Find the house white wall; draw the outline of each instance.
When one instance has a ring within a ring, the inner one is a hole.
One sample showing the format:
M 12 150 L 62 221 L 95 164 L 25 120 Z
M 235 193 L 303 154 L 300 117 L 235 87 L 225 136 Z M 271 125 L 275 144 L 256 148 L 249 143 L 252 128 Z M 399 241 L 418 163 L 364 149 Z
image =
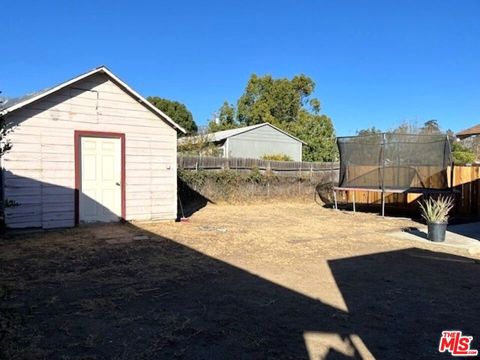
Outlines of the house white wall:
M 268 125 L 265 125 L 228 138 L 225 147 L 226 151 L 225 156 L 228 157 L 255 158 L 260 158 L 264 155 L 269 154 L 283 154 L 288 155 L 293 161 L 302 161 L 302 143 Z
M 126 220 L 137 220 L 176 219 L 177 208 L 176 131 L 161 119 L 118 86 L 106 74 L 95 74 L 43 99 L 28 105 L 7 115 L 7 119 L 17 125 L 9 137 L 14 147 L 3 158 L 4 174 L 4 193 L 6 199 L 15 201 L 19 205 L 6 209 L 6 225 L 13 228 L 36 227 L 50 228 L 75 226 L 75 193 L 74 130 L 80 130 L 124 133 L 126 140 Z

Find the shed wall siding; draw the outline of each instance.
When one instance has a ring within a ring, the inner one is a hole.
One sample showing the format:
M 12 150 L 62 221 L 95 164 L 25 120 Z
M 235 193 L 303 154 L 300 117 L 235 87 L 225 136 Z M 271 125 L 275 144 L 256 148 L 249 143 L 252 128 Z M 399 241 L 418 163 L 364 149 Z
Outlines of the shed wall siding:
M 232 137 L 228 138 L 228 157 L 256 158 L 260 158 L 264 155 L 269 154 L 283 154 L 287 155 L 294 161 L 302 161 L 302 143 L 267 125 L 240 134 Z
M 97 74 L 8 115 L 8 119 L 18 125 L 10 136 L 13 146 L 4 158 L 5 198 L 20 205 L 6 209 L 6 221 L 8 226 L 13 228 L 34 227 L 52 228 L 73 226 L 75 217 L 74 188 L 75 177 L 74 148 L 74 130 L 124 133 L 126 138 L 126 220 L 175 219 L 177 210 L 176 184 L 176 131 L 120 88 L 105 75 Z

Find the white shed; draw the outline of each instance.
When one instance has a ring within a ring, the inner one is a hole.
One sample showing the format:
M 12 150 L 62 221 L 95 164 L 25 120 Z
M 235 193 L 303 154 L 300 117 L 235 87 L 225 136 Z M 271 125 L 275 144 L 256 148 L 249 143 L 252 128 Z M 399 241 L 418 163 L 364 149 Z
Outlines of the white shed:
M 11 228 L 39 227 L 44 228 L 69 227 L 82 223 L 127 220 L 174 220 L 177 213 L 177 173 L 176 169 L 177 131 L 186 131 L 104 67 L 100 67 L 54 87 L 21 99 L 8 102 L 0 109 L 0 113 L 14 129 L 9 135 L 13 148 L 2 158 L 1 201 L 11 204 L 4 209 L 6 225 Z

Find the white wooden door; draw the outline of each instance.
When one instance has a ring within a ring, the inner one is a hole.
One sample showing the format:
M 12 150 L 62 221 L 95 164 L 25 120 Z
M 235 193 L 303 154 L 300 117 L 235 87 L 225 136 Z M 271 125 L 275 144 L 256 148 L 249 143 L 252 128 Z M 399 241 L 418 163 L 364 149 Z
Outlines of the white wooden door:
M 114 138 L 86 137 L 81 137 L 81 181 L 79 203 L 79 208 L 80 222 L 109 222 L 118 221 L 121 216 L 121 152 L 120 139 Z

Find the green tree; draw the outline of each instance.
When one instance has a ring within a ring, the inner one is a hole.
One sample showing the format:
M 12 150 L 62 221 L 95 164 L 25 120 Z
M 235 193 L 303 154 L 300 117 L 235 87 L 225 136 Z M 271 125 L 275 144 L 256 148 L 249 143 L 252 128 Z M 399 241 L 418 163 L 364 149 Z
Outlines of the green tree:
M 213 132 L 237 128 L 239 125 L 236 119 L 236 110 L 234 106 L 226 101 L 225 101 L 218 111 L 218 115 L 217 118 L 211 120 L 208 125 L 208 131 Z
M 390 133 L 399 134 L 443 134 L 437 120 L 427 120 L 422 127 L 412 123 L 407 122 L 403 122 L 399 125 L 391 130 L 387 131 Z M 363 135 L 378 134 L 382 132 L 382 131 L 374 126 L 372 128 L 364 129 L 357 131 L 357 135 Z M 445 133 L 449 134 L 450 129 Z
M 206 156 L 221 156 L 221 150 L 211 141 L 210 134 L 201 134 L 196 136 L 186 137 L 178 140 L 178 154 L 186 156 L 188 155 L 199 156 L 199 155 Z
M 151 96 L 146 99 L 157 108 L 163 112 L 167 115 L 174 121 L 181 126 L 187 131 L 187 135 L 191 135 L 197 132 L 198 128 L 193 118 L 192 114 L 185 105 L 177 101 L 170 100 L 158 97 L 153 97 Z M 179 137 L 184 135 L 179 132 Z
M 465 147 L 469 149 L 474 153 L 475 153 L 475 158 L 476 160 L 480 160 L 480 136 L 476 135 L 466 138 L 461 140 L 461 144 Z
M 357 130 L 357 135 L 360 136 L 365 136 L 378 134 L 382 133 L 382 131 L 374 126 L 373 126 L 370 128 L 359 130 Z
M 299 120 L 290 124 L 285 130 L 308 144 L 303 146 L 303 155 L 302 157 L 304 161 L 336 161 L 338 152 L 336 145 L 336 139 L 333 124 L 330 118 L 325 115 L 317 115 L 311 114 L 306 111 L 302 111 L 299 116 Z
M 416 124 L 408 122 L 402 122 L 402 123 L 391 131 L 392 133 L 399 134 L 407 135 L 410 134 L 418 134 L 421 132 L 421 128 L 419 128 Z
M 7 123 L 6 117 L 2 115 L 0 115 L 0 160 L 6 152 L 10 150 L 12 146 L 10 142 L 7 138 L 8 133 L 10 133 L 13 129 L 11 125 Z M 7 100 L 2 98 L 0 98 L 0 111 L 1 111 L 5 104 Z
M 237 118 L 240 125 L 245 126 L 268 122 L 308 143 L 303 148 L 303 159 L 309 161 L 326 161 L 334 159 L 336 155 L 335 134 L 331 119 L 324 115 L 320 115 L 321 105 L 319 99 L 311 97 L 315 89 L 315 82 L 310 78 L 303 74 L 295 76 L 291 79 L 283 78 L 275 79 L 269 75 L 260 77 L 253 74 L 249 80 L 243 93 L 237 103 Z
M 452 154 L 454 161 L 455 164 L 460 164 L 473 163 L 476 159 L 476 155 L 474 151 L 465 146 L 459 141 L 458 142 L 456 139 L 451 142 L 451 146 Z
M 243 94 L 238 101 L 238 120 L 243 125 L 252 125 L 267 122 L 277 125 L 285 124 L 291 122 L 297 121 L 301 110 L 307 110 L 305 106 L 309 105 L 315 114 L 320 111 L 320 100 L 310 97 L 314 90 L 315 84 L 312 79 L 302 74 L 294 77 L 290 80 L 285 78 L 275 79 L 268 75 L 261 77 L 253 74 L 249 80 Z
M 437 120 L 432 119 L 425 122 L 423 127 L 421 128 L 420 129 L 419 133 L 422 134 L 441 134 L 442 132 L 439 125 Z
M 7 134 L 12 130 L 7 125 L 7 123 L 4 116 L 0 116 L 0 158 L 9 150 L 10 150 L 12 145 L 11 144 L 6 138 Z

